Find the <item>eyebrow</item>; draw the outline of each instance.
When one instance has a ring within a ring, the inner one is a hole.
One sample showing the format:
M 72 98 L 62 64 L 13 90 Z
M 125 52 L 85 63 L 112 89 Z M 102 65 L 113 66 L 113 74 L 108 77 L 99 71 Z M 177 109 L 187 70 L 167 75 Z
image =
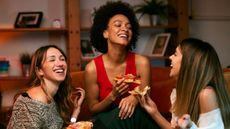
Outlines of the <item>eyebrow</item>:
M 53 55 L 49 55 L 51 56 L 47 56 L 48 58 L 52 57 L 56 57 Z
M 113 23 L 118 22 L 124 22 L 122 20 L 116 19 L 118 20 L 114 20 Z M 131 24 L 128 20 L 128 22 L 125 21 L 126 24 Z
M 56 56 L 54 55 L 49 55 L 51 56 L 47 56 L 47 58 L 54 58 Z M 63 55 L 59 55 L 58 58 L 63 57 L 65 56 Z

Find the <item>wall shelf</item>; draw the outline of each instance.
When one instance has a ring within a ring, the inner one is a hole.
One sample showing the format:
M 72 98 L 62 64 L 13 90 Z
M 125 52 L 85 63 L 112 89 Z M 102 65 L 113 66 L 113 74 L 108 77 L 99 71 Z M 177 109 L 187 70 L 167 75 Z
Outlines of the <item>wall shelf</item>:
M 0 32 L 60 32 L 67 33 L 68 31 L 68 29 L 66 28 L 2 28 L 1 27 Z
M 81 55 L 80 39 L 81 39 L 80 35 L 83 33 L 87 33 L 90 31 L 90 27 L 85 27 L 81 28 L 80 25 L 80 2 L 84 2 L 83 1 L 77 0 L 65 0 L 65 10 L 66 14 L 65 18 L 66 24 L 66 28 L 30 28 L 0 28 L 0 33 L 6 33 L 11 32 L 15 33 L 15 32 L 19 33 L 28 32 L 47 32 L 53 34 L 56 36 L 58 36 L 54 34 L 65 34 L 66 40 L 66 45 L 68 60 L 71 72 L 73 71 L 77 71 L 81 70 L 81 63 L 82 65 L 81 57 L 82 53 Z M 168 23 L 170 23 L 168 25 L 146 26 L 141 26 L 141 30 L 163 29 L 167 32 L 168 32 L 172 33 L 171 44 L 171 48 L 175 47 L 178 43 L 188 36 L 188 1 L 180 0 L 168 0 L 169 4 L 170 4 L 176 8 L 177 12 L 177 17 L 174 19 L 169 19 Z

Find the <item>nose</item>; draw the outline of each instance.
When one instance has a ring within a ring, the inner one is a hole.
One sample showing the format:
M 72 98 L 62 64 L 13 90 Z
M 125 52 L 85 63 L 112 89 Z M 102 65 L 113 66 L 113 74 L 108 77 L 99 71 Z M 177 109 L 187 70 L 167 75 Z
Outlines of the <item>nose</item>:
M 64 66 L 65 62 L 66 61 L 58 60 L 56 62 L 57 67 L 58 66 Z
M 128 26 L 127 28 L 124 24 L 122 27 L 123 32 L 124 31 L 128 31 Z
M 169 59 L 172 60 L 173 56 L 172 54 L 170 57 L 169 55 Z

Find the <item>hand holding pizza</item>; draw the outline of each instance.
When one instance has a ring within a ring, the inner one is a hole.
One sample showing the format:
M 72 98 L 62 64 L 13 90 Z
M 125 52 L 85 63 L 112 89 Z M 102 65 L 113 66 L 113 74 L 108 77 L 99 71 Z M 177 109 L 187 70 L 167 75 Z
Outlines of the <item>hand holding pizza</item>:
M 114 85 L 111 93 L 110 94 L 111 97 L 113 101 L 118 97 L 128 92 L 129 90 L 129 85 L 126 83 L 124 83 L 124 78 L 119 78 L 121 79 L 117 79 L 115 85 Z
M 149 88 L 151 87 L 147 86 L 142 90 L 139 88 L 134 89 L 131 93 L 131 94 L 135 94 L 141 106 L 142 107 L 150 114 L 155 114 L 160 111 L 157 109 L 157 106 L 154 101 L 150 98 L 149 94 L 147 94 L 147 91 L 151 89 Z
M 137 77 L 132 74 L 128 74 L 124 75 L 120 74 L 121 75 L 117 75 L 114 79 L 116 83 L 115 84 L 113 87 L 113 89 L 111 93 L 110 94 L 111 97 L 113 101 L 118 97 L 126 93 L 130 90 L 130 84 L 140 85 L 141 83 L 141 82 L 140 78 Z
M 117 75 L 114 79 L 116 83 L 115 86 L 114 86 L 112 91 L 111 94 L 112 97 L 110 98 L 114 98 L 111 100 L 115 100 L 118 97 L 124 94 L 130 90 L 130 85 L 134 85 L 132 84 L 139 86 L 141 83 L 141 81 L 139 77 L 135 76 L 132 74 L 125 74 L 127 75 L 119 74 L 121 75 Z

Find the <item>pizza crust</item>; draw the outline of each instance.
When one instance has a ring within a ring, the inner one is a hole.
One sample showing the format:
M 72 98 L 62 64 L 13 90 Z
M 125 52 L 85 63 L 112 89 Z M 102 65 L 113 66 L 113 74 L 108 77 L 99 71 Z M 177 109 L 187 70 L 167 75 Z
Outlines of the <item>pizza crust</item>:
M 135 95 L 139 95 L 143 96 L 147 94 L 147 93 L 150 89 L 150 87 L 148 86 L 144 86 L 146 87 L 142 90 L 141 91 L 140 86 L 136 86 L 138 87 L 135 87 L 135 89 L 131 91 L 129 91 L 130 94 Z
M 66 129 L 92 129 L 93 125 L 93 123 L 89 121 L 79 121 L 75 123 L 69 125 Z

